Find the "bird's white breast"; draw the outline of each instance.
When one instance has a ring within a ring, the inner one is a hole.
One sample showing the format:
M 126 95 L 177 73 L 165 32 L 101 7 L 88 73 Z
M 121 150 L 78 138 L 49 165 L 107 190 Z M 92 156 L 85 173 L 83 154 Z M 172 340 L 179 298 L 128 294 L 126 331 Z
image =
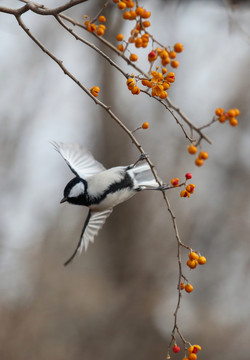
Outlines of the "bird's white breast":
M 104 200 L 99 204 L 94 204 L 89 207 L 91 210 L 96 211 L 101 211 L 112 208 L 117 205 L 127 200 L 136 194 L 136 191 L 129 189 L 125 188 L 127 189 L 122 189 L 114 193 L 112 193 L 108 194 Z
M 121 182 L 125 178 L 126 172 L 127 167 L 115 167 L 110 169 L 109 169 L 95 175 L 88 179 L 88 195 L 97 197 L 100 196 L 106 192 L 110 185 Z M 90 209 L 97 211 L 100 211 L 111 208 L 125 201 L 131 197 L 137 192 L 130 188 L 123 188 L 121 189 L 110 193 L 98 204 L 94 204 L 90 206 Z

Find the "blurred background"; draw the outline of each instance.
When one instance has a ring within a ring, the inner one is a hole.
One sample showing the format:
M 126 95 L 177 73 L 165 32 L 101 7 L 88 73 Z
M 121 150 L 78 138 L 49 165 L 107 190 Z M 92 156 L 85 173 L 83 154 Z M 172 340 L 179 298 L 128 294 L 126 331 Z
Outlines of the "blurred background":
M 0 68 L 1 74 L 0 119 L 1 123 L 0 142 L 1 175 L 0 222 L 0 356 L 2 360 L 31 359 L 91 359 L 128 360 L 164 359 L 173 325 L 173 315 L 177 300 L 176 286 L 178 279 L 177 248 L 172 223 L 161 194 L 145 192 L 118 206 L 86 253 L 65 268 L 62 263 L 74 252 L 88 209 L 59 203 L 66 183 L 73 177 L 62 158 L 53 150 L 49 140 L 79 143 L 91 150 L 95 157 L 107 167 L 130 164 L 138 158 L 138 152 L 124 132 L 33 43 L 19 26 L 13 16 L 0 13 Z M 131 130 L 147 121 L 151 125 L 148 131 L 138 131 L 136 135 L 155 165 L 159 175 L 167 183 L 174 177 L 183 178 L 186 172 L 192 172 L 196 190 L 190 199 L 180 199 L 179 190 L 167 192 L 178 222 L 181 240 L 207 257 L 207 264 L 194 270 L 185 269 L 185 274 L 194 286 L 193 294 L 184 293 L 179 314 L 179 326 L 186 340 L 202 346 L 201 359 L 249 359 L 250 283 L 249 279 L 250 263 L 250 207 L 249 194 L 250 172 L 249 74 L 250 60 L 250 9 L 248 1 L 145 1 L 139 3 L 152 13 L 150 30 L 159 41 L 167 45 L 182 42 L 185 48 L 179 56 L 180 66 L 176 71 L 176 82 L 169 91 L 170 97 L 198 127 L 210 121 L 217 107 L 240 109 L 239 126 L 233 129 L 228 123 L 214 125 L 205 131 L 213 142 L 212 146 L 204 142 L 202 149 L 209 152 L 209 159 L 202 168 L 195 167 L 193 157 L 187 153 L 188 142 L 170 114 L 158 103 L 143 95 L 133 96 L 127 90 L 124 77 L 92 50 L 72 38 L 53 18 L 26 13 L 22 19 L 37 38 L 87 87 L 98 85 L 101 89 L 99 98 L 111 108 Z M 121 20 L 121 14 L 113 5 L 104 12 L 107 18 L 106 37 L 116 45 L 115 35 L 121 32 L 128 35 L 132 24 Z M 95 15 L 104 1 L 88 1 L 66 13 L 80 22 L 84 14 Z M 78 29 L 78 33 L 99 46 L 128 72 L 136 72 L 89 35 Z M 1 0 L 0 5 L 20 7 L 19 1 Z M 60 5 L 61 0 L 41 2 L 50 7 Z M 139 60 L 139 65 L 147 71 L 147 63 Z M 185 355 L 181 353 L 172 357 L 180 360 Z M 189 255 L 183 250 L 183 263 Z M 137 50 L 139 58 L 143 57 L 143 50 Z

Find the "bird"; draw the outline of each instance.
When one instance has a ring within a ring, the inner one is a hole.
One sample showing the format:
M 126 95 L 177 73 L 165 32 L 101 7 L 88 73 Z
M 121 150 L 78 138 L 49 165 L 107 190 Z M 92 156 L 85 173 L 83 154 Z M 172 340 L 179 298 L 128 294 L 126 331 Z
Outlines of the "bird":
M 126 166 L 118 166 L 107 169 L 99 162 L 92 155 L 87 149 L 77 144 L 67 144 L 60 142 L 51 142 L 57 152 L 60 154 L 75 176 L 65 187 L 61 203 L 67 202 L 71 204 L 89 207 L 89 211 L 86 219 L 76 248 L 73 254 L 64 264 L 65 266 L 72 262 L 76 255 L 81 253 L 84 247 L 86 251 L 90 242 L 94 243 L 94 239 L 105 222 L 112 212 L 115 206 L 127 200 L 139 192 L 145 190 L 165 190 L 164 184 L 160 184 L 156 181 L 148 163 L 137 165 L 149 156 L 143 153 L 134 164 Z

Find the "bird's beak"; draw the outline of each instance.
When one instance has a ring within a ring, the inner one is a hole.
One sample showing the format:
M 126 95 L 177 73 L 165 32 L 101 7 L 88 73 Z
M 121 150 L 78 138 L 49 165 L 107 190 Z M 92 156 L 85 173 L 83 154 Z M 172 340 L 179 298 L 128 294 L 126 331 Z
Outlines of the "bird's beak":
M 66 197 L 62 197 L 64 198 L 59 202 L 62 203 L 63 203 L 67 201 L 67 198 Z

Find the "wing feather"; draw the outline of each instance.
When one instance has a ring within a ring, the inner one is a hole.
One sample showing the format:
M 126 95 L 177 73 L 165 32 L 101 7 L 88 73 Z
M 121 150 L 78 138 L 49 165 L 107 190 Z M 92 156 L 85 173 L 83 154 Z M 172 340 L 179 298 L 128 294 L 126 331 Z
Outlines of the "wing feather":
M 54 146 L 55 150 L 59 152 L 59 153 L 63 158 L 73 173 L 77 176 L 86 179 L 91 176 L 105 170 L 104 166 L 96 160 L 94 158 L 90 152 L 86 149 L 75 144 L 66 144 L 59 142 L 52 142 L 53 147 Z
M 101 212 L 92 212 L 90 209 L 84 224 L 82 232 L 77 247 L 74 252 L 72 256 L 65 262 L 65 266 L 69 264 L 74 258 L 78 253 L 80 255 L 84 247 L 86 251 L 90 242 L 94 243 L 94 239 L 110 214 L 112 213 L 113 209 L 109 209 Z

